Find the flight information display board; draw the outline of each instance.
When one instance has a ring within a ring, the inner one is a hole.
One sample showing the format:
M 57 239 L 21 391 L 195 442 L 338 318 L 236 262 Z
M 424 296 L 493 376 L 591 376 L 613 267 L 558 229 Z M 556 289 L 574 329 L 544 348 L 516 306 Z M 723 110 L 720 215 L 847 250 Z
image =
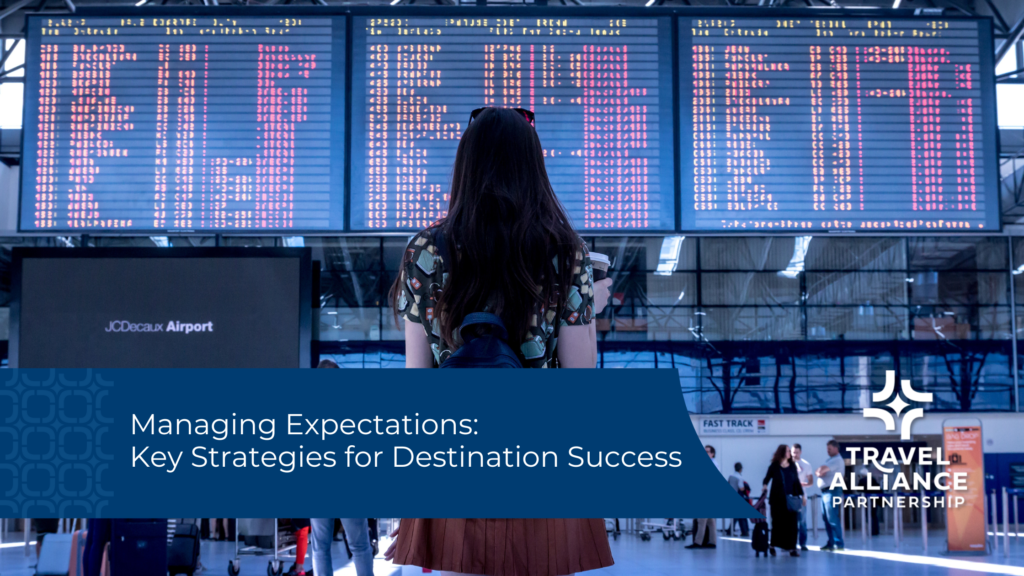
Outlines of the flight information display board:
M 27 23 L 26 78 L 19 230 L 46 233 L 271 233 L 396 232 L 422 229 L 445 215 L 454 153 L 472 110 L 486 105 L 533 109 L 552 185 L 581 234 L 638 233 L 992 232 L 1000 229 L 997 140 L 991 22 L 972 18 L 868 18 L 846 11 L 759 11 L 660 9 L 390 9 L 365 7 L 301 10 L 209 8 L 182 10 L 98 9 L 61 17 L 31 16 Z
M 126 232 L 134 231 L 169 231 L 336 230 L 344 228 L 344 77 L 346 17 L 221 16 L 199 15 L 183 17 L 39 17 L 29 19 L 20 229 L 24 231 Z
M 999 230 L 998 181 L 990 26 L 985 20 L 801 17 L 683 17 L 679 18 L 681 141 L 681 228 L 686 231 L 792 231 L 937 232 L 992 231 Z
M 671 18 L 642 17 L 572 17 L 569 10 L 552 17 L 436 16 L 354 17 L 352 36 L 352 157 L 350 223 L 352 230 L 414 230 L 423 228 L 445 215 L 451 168 L 458 142 L 473 110 L 484 105 L 533 109 L 551 183 L 577 229 L 584 231 L 665 231 L 675 229 L 675 195 Z

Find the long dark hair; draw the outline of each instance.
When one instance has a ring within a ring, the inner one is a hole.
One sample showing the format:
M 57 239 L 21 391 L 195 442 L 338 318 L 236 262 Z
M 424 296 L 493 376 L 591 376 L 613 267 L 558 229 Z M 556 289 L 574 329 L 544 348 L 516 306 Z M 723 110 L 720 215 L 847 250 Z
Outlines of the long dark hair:
M 772 464 L 781 464 L 784 459 L 786 459 L 786 452 L 788 448 L 788 444 L 780 444 L 776 450 L 772 458 Z M 788 460 L 790 464 L 794 464 L 791 456 Z
M 580 240 L 574 231 L 563 207 L 555 195 L 546 172 L 543 149 L 536 131 L 522 115 L 509 109 L 488 108 L 474 118 L 460 140 L 452 171 L 450 197 L 447 216 L 432 226 L 435 234 L 443 234 L 451 262 L 444 262 L 449 275 L 436 306 L 441 336 L 451 349 L 455 347 L 453 336 L 465 315 L 485 308 L 502 317 L 513 345 L 517 348 L 529 329 L 531 316 L 538 308 L 553 309 L 568 294 Z M 392 287 L 390 297 L 397 314 L 401 290 L 400 275 Z

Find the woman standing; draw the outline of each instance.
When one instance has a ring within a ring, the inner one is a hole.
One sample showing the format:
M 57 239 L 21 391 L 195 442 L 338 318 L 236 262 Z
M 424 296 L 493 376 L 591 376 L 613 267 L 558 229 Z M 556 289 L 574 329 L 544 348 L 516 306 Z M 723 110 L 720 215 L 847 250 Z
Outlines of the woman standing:
M 774 454 L 763 483 L 763 492 L 767 491 L 770 482 L 771 489 L 768 500 L 771 508 L 772 525 L 770 554 L 775 556 L 775 547 L 790 551 L 790 555 L 796 557 L 800 556 L 797 546 L 799 507 L 795 503 L 800 501 L 802 506 L 806 506 L 806 501 L 797 470 L 788 445 L 780 444 Z M 791 496 L 798 499 L 791 502 Z
M 597 355 L 594 319 L 607 302 L 610 278 L 594 284 L 587 246 L 574 231 L 548 180 L 542 147 L 533 125 L 533 112 L 519 109 L 482 108 L 474 111 L 456 152 L 447 217 L 413 237 L 392 290 L 393 307 L 405 320 L 406 368 L 436 368 L 463 344 L 459 328 L 467 314 L 486 311 L 499 317 L 507 334 L 507 342 L 524 368 L 595 367 Z M 472 574 L 492 576 L 559 576 L 613 565 L 603 519 L 403 519 L 395 541 L 385 556 L 398 564 L 419 566 L 449 574 Z

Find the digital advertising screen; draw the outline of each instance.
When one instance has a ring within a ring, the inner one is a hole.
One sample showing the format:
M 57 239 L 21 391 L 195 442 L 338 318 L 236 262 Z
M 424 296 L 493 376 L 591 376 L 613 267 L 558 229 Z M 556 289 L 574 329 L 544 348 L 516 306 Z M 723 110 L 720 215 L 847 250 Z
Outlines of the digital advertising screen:
M 804 17 L 684 17 L 679 19 L 680 80 L 681 228 L 696 231 L 742 231 L 973 232 L 999 230 L 998 171 L 990 28 L 987 20 L 914 18 Z
M 86 254 L 57 249 L 27 249 L 15 251 L 15 304 L 12 308 L 11 366 L 34 368 L 296 368 L 308 366 L 310 311 L 310 254 L 303 249 L 248 250 L 245 254 L 223 251 L 202 255 L 200 249 L 149 249 L 89 249 Z

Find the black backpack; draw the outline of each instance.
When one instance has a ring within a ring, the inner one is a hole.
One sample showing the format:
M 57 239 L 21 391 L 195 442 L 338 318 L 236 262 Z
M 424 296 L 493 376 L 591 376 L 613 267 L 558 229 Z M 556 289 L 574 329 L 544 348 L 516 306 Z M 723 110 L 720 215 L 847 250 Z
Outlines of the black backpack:
M 440 363 L 440 368 L 522 368 L 522 364 L 509 343 L 509 334 L 504 322 L 496 315 L 485 312 L 475 312 L 466 315 L 458 331 L 462 338 L 462 346 Z M 446 265 L 451 265 L 452 261 L 443 230 L 439 228 L 434 231 L 434 245 L 437 249 L 437 253 Z M 555 337 L 557 341 L 561 315 L 561 307 L 559 305 L 555 323 Z M 490 327 L 488 331 L 478 330 L 482 326 Z
M 522 368 L 522 364 L 508 342 L 507 330 L 499 317 L 490 313 L 477 312 L 466 315 L 460 327 L 460 334 L 464 343 L 440 364 L 440 368 Z M 489 326 L 490 330 L 482 333 L 477 329 L 482 326 Z
M 494 314 L 485 312 L 474 312 L 465 316 L 459 329 L 463 344 L 440 364 L 439 368 L 523 368 L 522 363 L 508 342 L 508 332 L 501 318 Z M 440 227 L 434 231 L 434 243 L 440 256 L 447 266 L 451 262 L 444 232 Z M 489 331 L 480 331 L 479 327 L 489 327 Z M 556 325 L 555 337 L 557 338 L 558 323 Z

